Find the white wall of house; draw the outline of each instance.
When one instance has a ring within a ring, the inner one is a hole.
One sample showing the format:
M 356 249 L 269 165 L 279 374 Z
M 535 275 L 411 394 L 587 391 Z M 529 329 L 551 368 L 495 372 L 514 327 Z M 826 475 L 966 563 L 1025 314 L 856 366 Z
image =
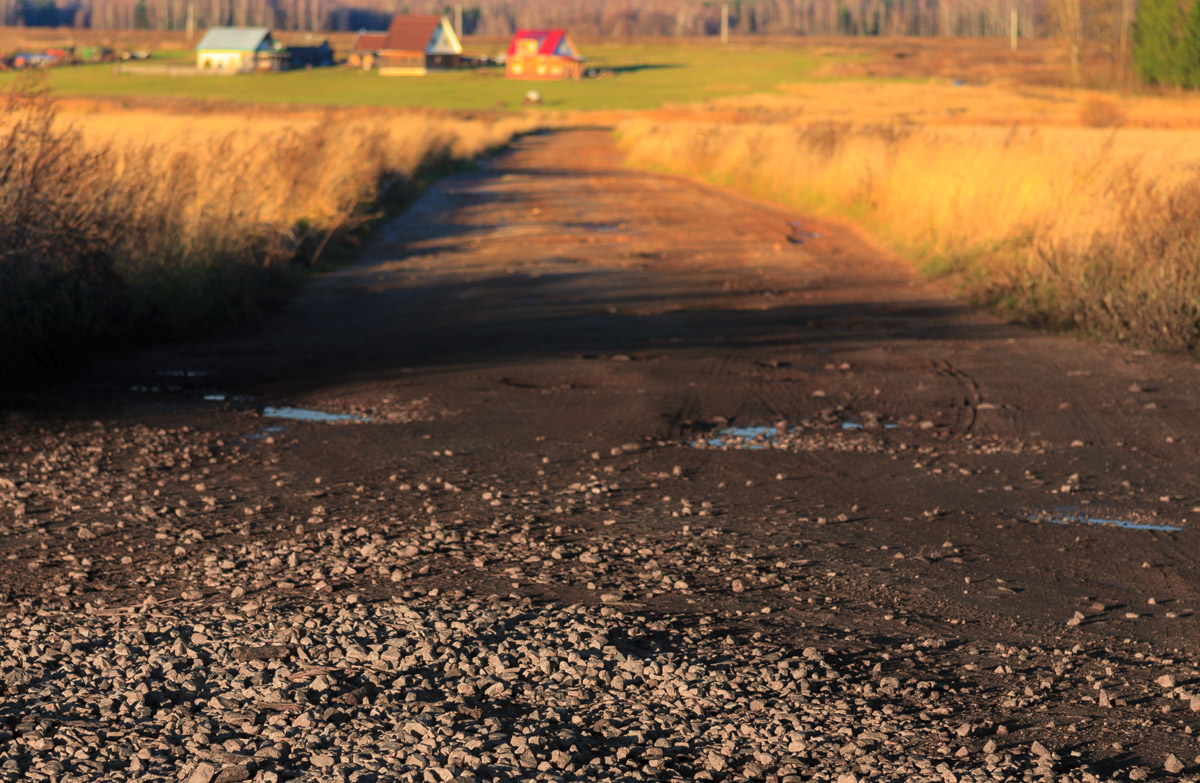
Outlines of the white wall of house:
M 239 70 L 253 68 L 254 52 L 210 51 L 202 50 L 197 52 L 197 67 L 202 70 Z

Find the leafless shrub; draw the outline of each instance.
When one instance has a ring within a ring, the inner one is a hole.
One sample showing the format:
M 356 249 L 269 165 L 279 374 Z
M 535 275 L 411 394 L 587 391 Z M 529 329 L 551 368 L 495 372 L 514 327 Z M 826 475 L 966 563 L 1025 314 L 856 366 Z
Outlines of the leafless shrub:
M 1126 123 L 1126 114 L 1115 101 L 1109 98 L 1101 97 L 1092 97 L 1085 102 L 1080 111 L 1080 120 L 1085 126 L 1094 127 L 1120 127 Z
M 85 148 L 76 130 L 56 128 L 55 109 L 38 83 L 22 82 L 3 97 L 4 123 L 0 136 L 0 331 L 5 337 L 3 344 L 13 351 L 16 346 L 33 347 L 79 325 L 89 327 L 107 320 L 115 304 L 110 294 L 115 284 L 113 244 L 113 160 L 110 155 Z
M 333 113 L 314 123 L 259 128 L 244 114 L 225 119 L 207 114 L 183 122 L 184 129 L 201 134 L 161 133 L 146 142 L 136 130 L 122 138 L 91 137 L 89 127 L 67 124 L 40 85 L 24 81 L 2 98 L 0 120 L 0 363 L 9 368 L 42 366 L 136 336 L 151 339 L 206 332 L 223 326 L 277 295 L 291 268 L 327 260 L 332 248 L 352 239 L 379 214 L 380 200 L 391 195 L 411 196 L 419 182 L 536 124 L 531 120 L 489 122 L 421 117 L 373 121 L 356 112 Z
M 1107 337 L 1135 342 L 1159 349 L 1197 353 L 1200 349 L 1200 177 L 1168 192 L 1159 194 L 1151 185 L 1132 185 L 1126 197 L 1126 206 L 1113 231 L 1096 236 L 1090 246 L 1082 249 L 1055 247 L 1043 250 L 1041 266 L 1022 277 L 1008 298 L 1011 308 L 1025 318 L 1063 327 L 1073 327 Z

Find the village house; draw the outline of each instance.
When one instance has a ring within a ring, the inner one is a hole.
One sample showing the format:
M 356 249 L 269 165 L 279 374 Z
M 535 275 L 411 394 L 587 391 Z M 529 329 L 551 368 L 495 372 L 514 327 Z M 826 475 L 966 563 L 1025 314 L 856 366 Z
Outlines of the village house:
M 260 70 L 282 70 L 286 58 L 267 27 L 246 28 L 215 27 L 209 29 L 198 45 L 196 51 L 198 69 L 226 72 L 244 72 Z
M 334 51 L 327 40 L 316 44 L 297 46 L 288 46 L 285 52 L 289 69 L 303 69 L 332 66 L 334 62 Z
M 347 58 L 347 65 L 370 70 L 377 64 L 378 56 L 387 38 L 387 32 L 367 32 L 363 31 L 355 38 Z
M 519 30 L 513 38 L 506 53 L 506 74 L 509 79 L 578 79 L 582 77 L 584 60 L 565 31 L 560 29 L 541 30 Z
M 455 30 L 447 17 L 435 15 L 401 15 L 394 18 L 382 41 L 372 37 L 379 34 L 366 33 L 360 36 L 354 47 L 359 53 L 361 67 L 370 67 L 368 61 L 378 66 L 382 75 L 422 75 L 433 69 L 447 69 L 457 67 L 461 60 L 463 49 Z M 378 50 L 359 50 L 378 43 Z

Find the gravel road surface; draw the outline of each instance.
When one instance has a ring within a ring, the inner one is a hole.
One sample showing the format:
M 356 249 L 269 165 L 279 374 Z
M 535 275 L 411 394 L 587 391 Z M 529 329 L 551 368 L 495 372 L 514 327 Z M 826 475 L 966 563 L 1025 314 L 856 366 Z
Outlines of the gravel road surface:
M 627 169 L 603 130 L 532 135 L 480 169 L 446 179 L 376 237 L 359 263 L 317 279 L 284 310 L 221 340 L 170 346 L 114 361 L 0 414 L 0 781 L 740 781 L 1009 781 L 1192 780 L 1200 779 L 1200 477 L 1200 374 L 1192 362 L 1013 327 L 956 300 L 845 228 L 674 179 Z

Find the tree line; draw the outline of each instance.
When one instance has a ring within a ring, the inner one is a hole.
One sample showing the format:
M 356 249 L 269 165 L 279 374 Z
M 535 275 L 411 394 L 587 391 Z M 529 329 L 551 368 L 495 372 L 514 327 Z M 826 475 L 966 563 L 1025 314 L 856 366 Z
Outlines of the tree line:
M 0 21 L 8 25 L 61 25 L 107 29 L 186 29 L 190 19 L 197 29 L 218 25 L 260 25 L 285 30 L 329 31 L 380 28 L 396 13 L 454 13 L 456 5 L 445 0 L 147 0 L 0 0 Z M 1039 37 L 1049 34 L 1051 18 L 1038 0 L 728 0 L 728 21 L 731 32 L 738 35 L 1008 36 L 1012 9 L 1016 8 L 1022 37 Z M 523 27 L 563 26 L 582 36 L 628 37 L 637 36 L 716 36 L 721 28 L 721 0 L 470 0 L 460 5 L 465 33 L 504 37 Z
M 467 34 L 504 37 L 523 27 L 566 27 L 580 37 L 718 36 L 722 25 L 723 5 L 727 6 L 729 30 L 736 35 L 1004 37 L 1011 35 L 1014 19 L 1020 38 L 1057 37 L 1064 46 L 1073 80 L 1079 82 L 1082 59 L 1109 61 L 1112 73 L 1124 73 L 1129 62 L 1143 82 L 1200 88 L 1200 0 L 727 0 L 520 0 L 373 0 L 0 0 L 0 24 L 36 26 L 57 25 L 103 29 L 202 30 L 213 25 L 264 26 L 280 30 L 321 32 L 384 29 L 397 13 L 457 13 Z
M 1145 82 L 1173 87 L 1200 88 L 1200 0 L 1181 2 L 1177 0 L 1140 0 L 1137 10 L 1133 41 L 1133 62 L 1140 78 Z

